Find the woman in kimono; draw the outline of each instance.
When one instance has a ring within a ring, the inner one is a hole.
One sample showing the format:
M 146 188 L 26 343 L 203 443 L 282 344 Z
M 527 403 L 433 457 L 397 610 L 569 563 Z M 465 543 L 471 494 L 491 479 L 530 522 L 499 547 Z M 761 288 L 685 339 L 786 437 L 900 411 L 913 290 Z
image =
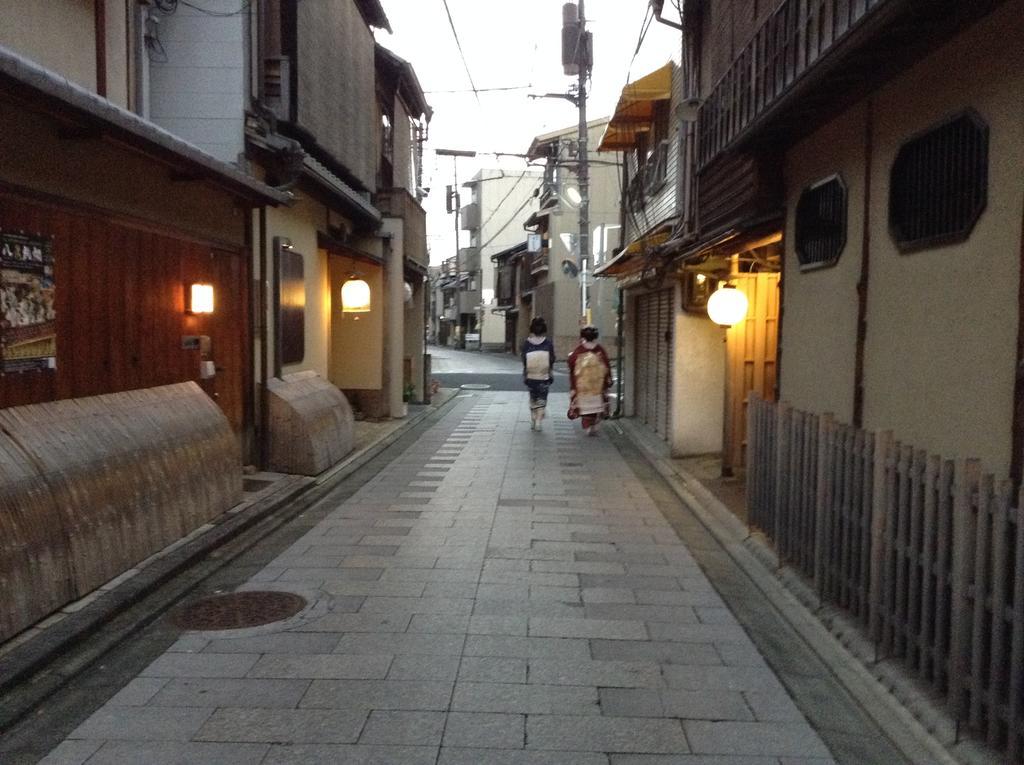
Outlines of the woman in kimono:
M 568 358 L 571 392 L 570 412 L 574 411 L 581 416 L 581 424 L 588 435 L 595 436 L 601 419 L 607 415 L 608 404 L 606 394 L 612 385 L 610 361 L 606 352 L 598 342 L 598 330 L 592 326 L 586 326 L 580 331 L 581 342 Z
M 549 389 L 553 381 L 552 370 L 555 360 L 553 341 L 547 337 L 547 328 L 545 320 L 540 317 L 535 317 L 530 324 L 530 334 L 523 343 L 521 355 L 523 362 L 523 380 L 529 391 L 529 403 L 531 415 L 531 430 L 537 431 L 541 430 L 541 422 L 544 418 Z

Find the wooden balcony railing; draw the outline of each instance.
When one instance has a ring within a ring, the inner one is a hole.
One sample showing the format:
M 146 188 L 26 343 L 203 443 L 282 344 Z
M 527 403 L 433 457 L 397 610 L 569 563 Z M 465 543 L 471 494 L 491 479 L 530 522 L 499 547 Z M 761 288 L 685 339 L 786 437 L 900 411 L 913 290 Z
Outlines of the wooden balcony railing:
M 741 52 L 701 106 L 699 114 L 699 166 L 704 167 L 780 99 L 804 73 L 878 8 L 891 0 L 784 0 Z

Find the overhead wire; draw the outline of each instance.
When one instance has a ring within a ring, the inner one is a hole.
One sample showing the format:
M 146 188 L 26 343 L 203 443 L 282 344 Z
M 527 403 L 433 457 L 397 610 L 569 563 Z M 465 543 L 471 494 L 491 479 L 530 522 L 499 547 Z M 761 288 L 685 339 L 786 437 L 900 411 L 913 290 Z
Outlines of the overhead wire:
M 525 178 L 530 169 L 528 165 L 519 176 L 515 182 L 506 194 L 498 203 L 486 220 L 481 225 L 481 229 L 482 231 L 494 217 L 503 205 L 515 191 Z
M 473 92 L 476 97 L 478 104 L 482 106 L 479 96 L 479 90 L 476 86 L 471 73 L 463 48 L 461 44 L 447 0 L 442 0 L 453 36 Z
M 532 88 L 532 85 L 526 85 L 524 86 L 514 86 L 498 87 L 471 89 L 428 90 L 424 91 L 425 94 L 449 94 L 468 93 L 472 92 L 477 94 L 481 93 L 526 90 Z
M 216 17 L 227 18 L 239 15 L 247 12 L 251 7 L 254 0 L 241 0 L 241 5 L 237 10 L 229 11 L 219 11 L 208 8 L 198 4 L 190 0 L 153 0 L 153 4 L 157 10 L 165 15 L 172 15 L 177 11 L 179 6 L 185 6 L 205 15 Z
M 252 4 L 253 0 L 243 0 L 241 7 L 237 10 L 228 12 L 224 11 L 215 11 L 198 5 L 188 0 L 177 0 L 180 4 L 190 8 L 206 15 L 225 18 L 239 15 L 248 11 Z
M 482 254 L 484 249 L 487 247 L 513 223 L 517 220 L 518 216 L 530 203 L 534 199 L 531 193 L 524 201 L 517 210 L 513 213 L 505 224 L 493 235 L 484 243 L 479 248 Z

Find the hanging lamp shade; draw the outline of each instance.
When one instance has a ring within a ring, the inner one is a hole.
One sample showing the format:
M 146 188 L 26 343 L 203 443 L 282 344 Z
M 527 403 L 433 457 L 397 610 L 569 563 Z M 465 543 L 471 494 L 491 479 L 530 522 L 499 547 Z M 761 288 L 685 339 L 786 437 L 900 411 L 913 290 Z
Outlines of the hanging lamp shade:
M 371 311 L 371 291 L 367 281 L 354 277 L 344 283 L 341 289 L 342 313 L 365 313 Z
M 725 285 L 713 293 L 708 300 L 707 309 L 709 317 L 716 323 L 725 327 L 730 327 L 742 321 L 746 315 L 748 308 L 748 300 L 745 294 L 733 285 Z

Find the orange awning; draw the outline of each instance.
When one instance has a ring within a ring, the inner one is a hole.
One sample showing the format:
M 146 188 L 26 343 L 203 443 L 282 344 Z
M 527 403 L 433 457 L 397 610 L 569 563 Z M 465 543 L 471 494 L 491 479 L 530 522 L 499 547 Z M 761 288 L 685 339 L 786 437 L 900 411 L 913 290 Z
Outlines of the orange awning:
M 670 100 L 672 91 L 673 62 L 670 62 L 657 70 L 625 86 L 619 99 L 614 114 L 609 123 L 598 147 L 597 151 L 617 151 L 633 147 L 637 133 L 649 131 L 653 123 L 656 102 Z

